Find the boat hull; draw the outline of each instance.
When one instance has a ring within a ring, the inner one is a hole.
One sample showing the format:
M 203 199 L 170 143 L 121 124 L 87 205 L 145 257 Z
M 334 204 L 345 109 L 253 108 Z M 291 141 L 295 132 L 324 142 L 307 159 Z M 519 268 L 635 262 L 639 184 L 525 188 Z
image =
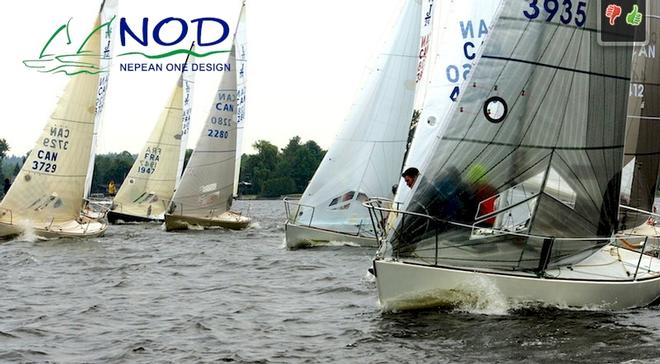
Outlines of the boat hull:
M 152 218 L 148 217 L 141 216 L 122 213 L 111 210 L 107 212 L 107 217 L 108 221 L 112 224 L 117 224 L 133 222 L 163 222 L 163 219 Z
M 107 225 L 96 221 L 91 221 L 83 223 L 71 220 L 63 223 L 44 225 L 37 225 L 27 226 L 12 224 L 0 223 L 0 239 L 10 239 L 24 233 L 29 229 L 31 234 L 33 233 L 37 238 L 46 240 L 62 238 L 90 238 L 103 236 L 107 229 Z
M 286 223 L 285 226 L 286 246 L 290 249 L 294 249 L 307 248 L 321 246 L 326 246 L 332 242 L 337 242 L 348 243 L 364 247 L 378 247 L 378 241 L 373 237 L 369 237 L 359 236 L 322 229 Z
M 234 230 L 241 230 L 247 228 L 251 222 L 251 218 L 232 212 L 226 212 L 221 215 L 210 219 L 188 216 L 165 214 L 165 231 L 187 230 L 192 227 L 207 228 L 224 228 Z
M 564 276 L 566 278 L 541 278 L 530 275 L 524 276 L 503 273 L 479 272 L 473 270 L 419 265 L 395 261 L 378 259 L 373 262 L 381 305 L 384 311 L 392 311 L 441 307 L 454 307 L 473 304 L 477 302 L 488 304 L 488 301 L 506 301 L 506 305 L 511 308 L 528 305 L 548 305 L 563 308 L 573 308 L 603 310 L 616 310 L 647 306 L 657 300 L 660 295 L 660 277 L 656 274 L 644 274 L 643 278 L 635 281 L 623 278 L 617 281 L 607 272 L 602 272 L 601 278 L 606 277 L 611 279 L 588 279 L 584 272 L 571 277 L 573 271 L 565 268 L 560 272 L 549 272 L 553 277 Z M 649 266 L 657 267 L 657 259 L 645 256 L 644 260 L 653 260 Z M 595 254 L 609 254 L 604 249 Z

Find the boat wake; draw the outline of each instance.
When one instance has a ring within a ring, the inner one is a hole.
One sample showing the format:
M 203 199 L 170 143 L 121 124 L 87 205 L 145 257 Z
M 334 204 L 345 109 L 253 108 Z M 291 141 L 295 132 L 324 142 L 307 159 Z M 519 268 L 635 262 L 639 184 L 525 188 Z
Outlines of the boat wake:
M 35 242 L 40 239 L 35 232 L 34 228 L 30 220 L 20 220 L 17 225 L 18 225 L 22 233 L 17 237 L 14 240 L 30 242 Z

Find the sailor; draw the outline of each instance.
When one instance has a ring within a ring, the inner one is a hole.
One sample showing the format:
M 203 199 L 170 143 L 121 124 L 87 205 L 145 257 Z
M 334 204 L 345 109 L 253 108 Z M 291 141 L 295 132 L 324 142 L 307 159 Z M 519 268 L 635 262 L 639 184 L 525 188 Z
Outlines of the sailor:
M 413 167 L 409 167 L 403 172 L 402 177 L 403 177 L 406 184 L 410 189 L 412 189 L 419 175 L 419 171 L 417 168 Z

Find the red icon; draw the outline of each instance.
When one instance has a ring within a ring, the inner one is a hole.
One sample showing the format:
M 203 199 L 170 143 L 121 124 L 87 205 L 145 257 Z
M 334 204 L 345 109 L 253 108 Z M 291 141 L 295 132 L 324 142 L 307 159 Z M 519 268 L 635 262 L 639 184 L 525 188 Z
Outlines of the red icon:
M 606 9 L 605 15 L 609 20 L 609 24 L 614 27 L 617 18 L 621 16 L 622 12 L 622 8 L 620 6 L 613 4 L 609 4 Z

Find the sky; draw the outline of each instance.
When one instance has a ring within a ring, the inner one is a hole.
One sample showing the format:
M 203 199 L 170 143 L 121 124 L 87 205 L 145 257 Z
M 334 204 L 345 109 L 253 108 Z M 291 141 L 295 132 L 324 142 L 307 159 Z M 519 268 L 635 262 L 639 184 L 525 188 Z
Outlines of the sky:
M 248 69 L 247 73 L 246 124 L 243 151 L 252 152 L 251 145 L 257 140 L 264 139 L 282 147 L 296 134 L 304 140 L 314 140 L 327 150 L 338 132 L 363 80 L 393 25 L 404 0 L 247 0 Z M 90 32 L 101 1 L 83 0 L 38 1 L 15 1 L 0 25 L 4 49 L 0 62 L 0 69 L 6 82 L 0 93 L 4 118 L 0 122 L 0 138 L 5 138 L 11 148 L 8 154 L 21 155 L 32 149 L 68 80 L 66 75 L 43 73 L 26 67 L 21 61 L 36 58 L 47 40 L 58 27 L 70 20 L 71 37 L 74 44 Z M 175 85 L 178 72 L 120 72 L 120 63 L 139 62 L 167 63 L 172 62 L 183 63 L 185 55 L 152 61 L 140 56 L 116 57 L 113 62 L 98 148 L 99 153 L 128 151 L 135 154 L 141 149 Z M 213 17 L 227 20 L 233 35 L 241 4 L 240 0 L 134 0 L 118 2 L 118 18 L 125 17 L 129 24 L 139 24 L 144 16 L 149 18 L 151 28 L 165 17 L 178 17 L 188 21 L 203 17 Z M 209 109 L 222 72 L 198 72 L 195 76 L 195 83 L 191 132 L 188 147 L 193 148 Z M 153 40 L 147 49 L 130 41 L 122 47 L 115 27 L 114 54 L 140 49 L 146 53 L 160 53 L 169 49 L 153 46 Z M 176 49 L 188 44 L 196 38 L 196 28 L 189 22 L 190 29 L 187 36 Z M 231 36 L 221 44 L 203 49 L 205 51 L 230 49 Z M 224 62 L 226 53 L 203 58 L 198 62 Z M 162 39 L 168 39 L 167 27 Z

